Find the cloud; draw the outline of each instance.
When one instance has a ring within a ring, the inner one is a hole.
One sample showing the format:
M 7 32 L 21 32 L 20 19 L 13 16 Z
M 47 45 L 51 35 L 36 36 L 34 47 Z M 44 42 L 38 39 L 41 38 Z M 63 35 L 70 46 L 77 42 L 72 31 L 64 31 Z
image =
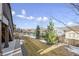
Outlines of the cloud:
M 18 17 L 23 19 L 32 20 L 36 18 L 32 16 L 28 16 L 20 15 L 15 15 Z
M 42 21 L 42 17 L 38 17 L 37 20 L 38 21 Z
M 18 17 L 23 19 L 27 18 L 23 15 L 15 15 Z
M 36 18 L 32 16 L 29 16 L 25 18 L 31 20 L 34 19 Z
M 47 21 L 48 19 L 48 17 L 43 17 L 43 21 Z
M 40 17 L 28 16 L 27 17 L 26 12 L 23 8 L 21 11 L 21 14 L 17 15 L 16 16 L 22 19 L 29 20 L 31 20 L 42 21 L 44 22 L 48 20 L 48 17 L 42 16 L 44 17 Z
M 15 15 L 15 11 L 12 11 L 12 15 Z
M 37 20 L 38 21 L 47 21 L 48 19 L 48 17 L 44 17 L 46 16 L 42 17 L 38 17 Z
M 69 26 L 78 25 L 76 23 L 72 22 L 68 22 L 67 26 L 68 25 Z
M 26 12 L 23 8 L 21 11 L 22 15 L 26 15 Z

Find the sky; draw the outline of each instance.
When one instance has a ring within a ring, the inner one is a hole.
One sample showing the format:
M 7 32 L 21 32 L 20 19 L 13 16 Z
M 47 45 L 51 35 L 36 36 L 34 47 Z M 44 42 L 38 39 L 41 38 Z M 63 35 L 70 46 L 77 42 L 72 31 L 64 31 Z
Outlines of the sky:
M 41 27 L 46 28 L 48 24 L 51 17 L 52 17 L 52 20 L 55 26 L 57 27 L 61 27 L 65 26 L 61 23 L 55 20 L 56 19 L 61 21 L 67 25 L 69 26 L 72 25 L 78 25 L 74 22 L 79 22 L 78 18 L 79 20 L 79 15 L 78 15 L 74 12 L 78 12 L 79 13 L 73 6 L 69 4 L 66 4 L 62 3 L 64 4 L 60 3 L 12 3 L 11 5 L 12 11 L 13 21 L 17 28 L 27 29 L 28 28 L 36 28 L 37 24 L 38 25 Z

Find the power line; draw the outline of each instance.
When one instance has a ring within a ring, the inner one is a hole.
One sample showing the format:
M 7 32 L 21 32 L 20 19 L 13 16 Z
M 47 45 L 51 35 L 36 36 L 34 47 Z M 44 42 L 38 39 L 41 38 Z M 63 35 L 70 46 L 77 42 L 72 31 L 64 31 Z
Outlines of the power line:
M 79 6 L 76 2 L 76 4 L 72 3 L 70 4 L 74 6 L 74 8 L 76 8 L 79 12 Z
M 78 4 L 70 3 L 71 7 L 74 7 L 76 9 L 71 9 L 76 13 L 74 14 L 79 15 L 78 11 L 79 13 L 79 5 Z
M 75 6 L 73 6 L 75 4 L 72 3 L 67 4 L 71 7 L 68 7 L 72 9 L 73 13 L 74 11 L 76 15 L 79 16 L 79 13 L 75 10 L 77 10 L 75 7 Z M 79 22 L 75 20 L 75 21 L 72 19 L 68 19 L 77 24 L 79 24 Z M 74 7 L 74 8 L 75 9 L 71 8 L 73 7 Z M 79 5 L 78 6 L 79 8 Z M 73 14 L 73 16 L 74 16 L 74 15 Z
M 75 9 L 72 8 L 72 11 L 74 11 L 77 16 L 79 16 L 79 5 L 78 4 L 70 3 L 69 5 L 72 7 L 74 7 Z M 75 19 L 75 21 L 71 19 L 69 20 L 72 20 L 74 23 L 79 24 L 79 21 L 78 23 Z M 77 10 L 77 11 L 76 12 L 76 10 Z
M 79 22 L 75 21 L 71 19 L 70 18 L 71 21 L 77 24 L 79 24 Z
M 51 18 L 55 18 L 53 19 L 60 23 L 64 24 L 64 26 L 65 26 L 76 33 L 78 33 L 74 31 L 76 30 L 74 30 L 68 26 L 63 22 L 59 20 L 54 17 Z

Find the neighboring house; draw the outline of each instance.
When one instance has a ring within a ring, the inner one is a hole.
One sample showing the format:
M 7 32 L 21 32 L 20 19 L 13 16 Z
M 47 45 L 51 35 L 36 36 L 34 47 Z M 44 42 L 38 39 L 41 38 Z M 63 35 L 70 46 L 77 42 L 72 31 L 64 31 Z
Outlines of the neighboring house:
M 56 28 L 55 30 L 58 36 L 60 36 L 64 35 L 64 32 L 62 28 Z
M 65 39 L 72 39 L 79 40 L 79 31 L 74 31 L 76 32 L 72 31 L 67 31 L 69 32 L 65 32 Z
M 26 29 L 27 36 L 28 35 L 29 35 L 33 36 L 35 33 L 35 29 Z
M 9 46 L 9 41 L 12 41 L 13 39 L 13 22 L 12 17 L 11 8 L 9 3 L 0 3 L 0 53 L 2 53 L 1 49 L 3 49 L 2 46 L 2 44 L 4 44 L 4 48 L 10 47 Z
M 56 28 L 56 32 L 58 36 L 59 42 L 66 43 L 71 45 L 79 46 L 79 25 L 76 25 L 76 26 L 70 26 L 70 28 L 64 27 L 63 28 Z M 70 28 L 72 28 L 70 29 Z M 72 29 L 72 30 L 71 30 Z
M 79 46 L 79 26 L 71 26 L 70 28 L 73 30 L 67 29 L 63 30 L 65 31 L 65 41 L 67 44 L 76 45 L 74 46 Z
M 63 29 L 58 27 L 58 28 L 55 29 L 56 32 L 58 37 L 58 41 L 63 43 L 64 41 L 65 35 L 63 34 L 65 34 L 63 30 Z

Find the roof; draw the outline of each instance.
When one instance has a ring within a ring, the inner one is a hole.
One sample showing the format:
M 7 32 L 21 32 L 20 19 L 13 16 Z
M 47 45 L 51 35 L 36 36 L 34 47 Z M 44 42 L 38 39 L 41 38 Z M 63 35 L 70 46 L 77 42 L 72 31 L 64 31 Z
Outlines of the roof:
M 77 26 L 72 26 L 68 28 L 67 27 L 63 29 L 65 33 L 66 32 L 70 31 L 79 32 L 79 25 L 75 25 Z M 69 28 L 70 28 L 70 29 L 69 30 Z

